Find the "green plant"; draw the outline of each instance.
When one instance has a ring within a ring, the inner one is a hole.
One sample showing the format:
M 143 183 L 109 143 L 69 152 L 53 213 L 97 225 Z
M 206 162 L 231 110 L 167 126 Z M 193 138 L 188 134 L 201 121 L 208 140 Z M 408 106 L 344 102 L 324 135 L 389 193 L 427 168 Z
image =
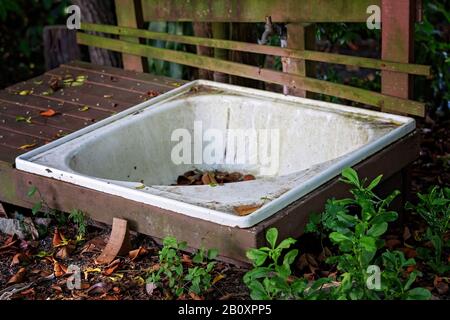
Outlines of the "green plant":
M 247 257 L 253 262 L 254 268 L 245 274 L 244 278 L 244 282 L 250 290 L 251 298 L 257 300 L 288 299 L 318 299 L 322 294 L 321 290 L 324 284 L 331 282 L 331 279 L 325 278 L 315 282 L 311 287 L 306 279 L 296 278 L 292 276 L 291 266 L 294 262 L 298 254 L 298 249 L 293 249 L 287 252 L 280 263 L 280 258 L 283 250 L 288 249 L 297 241 L 291 237 L 284 240 L 277 246 L 278 231 L 274 228 L 267 230 L 266 237 L 267 241 L 270 247 L 262 247 L 258 249 L 250 249 L 247 253 Z
M 341 181 L 350 185 L 353 198 L 337 200 L 333 198 L 327 202 L 325 210 L 321 216 L 313 216 L 306 229 L 309 232 L 319 232 L 323 238 L 326 232 L 330 232 L 328 237 L 337 247 L 338 254 L 327 259 L 327 263 L 335 264 L 340 272 L 340 285 L 333 288 L 330 293 L 333 298 L 340 299 L 388 299 L 401 298 L 405 299 L 412 298 L 430 298 L 430 293 L 424 289 L 409 289 L 411 285 L 419 274 L 414 272 L 405 279 L 403 267 L 415 264 L 414 260 L 405 261 L 402 253 L 385 251 L 381 261 L 385 269 L 381 274 L 383 286 L 375 290 L 366 285 L 369 278 L 368 270 L 373 266 L 380 265 L 380 260 L 377 254 L 384 245 L 384 241 L 380 238 L 388 230 L 388 223 L 397 219 L 398 213 L 386 210 L 389 205 L 399 193 L 397 190 L 384 199 L 379 198 L 373 191 L 382 179 L 381 175 L 369 183 L 365 179 L 361 181 L 356 172 L 350 168 L 346 168 L 342 173 Z
M 218 251 L 214 249 L 207 250 L 203 249 L 198 250 L 192 259 L 192 267 L 185 269 L 178 252 L 187 248 L 187 242 L 178 242 L 176 238 L 172 237 L 166 237 L 163 241 L 163 246 L 159 253 L 159 258 L 160 262 L 158 270 L 150 273 L 146 283 L 153 283 L 157 285 L 167 284 L 173 295 L 180 296 L 186 292 L 192 292 L 196 294 L 201 295 L 212 286 L 212 277 L 211 275 L 215 265 L 213 261 L 218 255 Z
M 447 263 L 442 261 L 442 255 L 444 247 L 450 247 L 449 241 L 445 242 L 445 235 L 450 229 L 450 188 L 440 188 L 434 185 L 427 194 L 418 194 L 419 200 L 418 204 L 414 205 L 410 203 L 407 204 L 407 209 L 413 210 L 419 214 L 424 219 L 428 225 L 425 235 L 425 238 L 432 243 L 434 250 L 434 258 L 426 263 L 434 269 L 437 273 L 442 274 L 450 271 L 450 267 Z M 423 248 L 419 248 L 418 252 L 423 259 L 430 259 L 432 255 L 429 249 Z
M 33 215 L 38 215 L 36 214 L 42 213 L 44 217 L 49 218 L 54 218 L 59 225 L 63 225 L 67 223 L 67 218 L 65 214 L 57 210 L 51 208 L 44 199 L 40 191 L 36 186 L 31 186 L 27 194 L 28 197 L 31 198 L 38 194 L 39 199 L 33 206 L 31 210 Z
M 70 214 L 68 218 L 74 223 L 77 225 L 78 233 L 79 237 L 85 237 L 87 225 L 85 213 L 77 209 L 73 209 Z

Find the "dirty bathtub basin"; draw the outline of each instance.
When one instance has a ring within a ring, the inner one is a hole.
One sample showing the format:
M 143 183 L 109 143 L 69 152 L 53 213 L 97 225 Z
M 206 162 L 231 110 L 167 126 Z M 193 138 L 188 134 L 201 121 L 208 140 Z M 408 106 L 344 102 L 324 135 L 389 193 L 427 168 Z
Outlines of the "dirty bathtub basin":
M 415 122 L 410 118 L 240 87 L 199 80 L 185 85 L 18 157 L 15 164 L 18 169 L 67 182 L 220 224 L 245 228 L 250 227 L 267 218 L 336 176 L 346 167 L 354 165 L 416 129 Z M 256 175 L 256 180 L 220 185 L 174 186 L 177 176 L 194 168 L 202 170 L 214 170 L 239 171 Z

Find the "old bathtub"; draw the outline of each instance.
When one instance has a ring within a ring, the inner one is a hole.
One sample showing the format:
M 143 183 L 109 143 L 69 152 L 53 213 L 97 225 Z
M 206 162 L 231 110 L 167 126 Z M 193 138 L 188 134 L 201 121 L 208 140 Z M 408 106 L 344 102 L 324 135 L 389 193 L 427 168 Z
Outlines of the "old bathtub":
M 227 226 L 248 228 L 267 218 L 339 174 L 343 168 L 354 165 L 416 129 L 415 122 L 410 118 L 234 86 L 199 80 L 187 84 L 18 157 L 15 164 L 18 169 L 78 185 Z M 179 175 L 193 168 L 203 170 L 223 170 L 250 173 L 256 176 L 256 180 L 221 185 L 179 186 L 173 185 Z M 243 214 L 241 208 L 253 208 Z

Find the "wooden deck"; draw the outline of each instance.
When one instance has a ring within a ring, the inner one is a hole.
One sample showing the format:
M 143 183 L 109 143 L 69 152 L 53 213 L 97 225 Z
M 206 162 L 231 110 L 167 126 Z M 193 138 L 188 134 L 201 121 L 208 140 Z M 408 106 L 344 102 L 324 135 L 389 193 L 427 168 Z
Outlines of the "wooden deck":
M 233 228 L 216 224 L 85 188 L 16 170 L 14 166 L 15 157 L 21 154 L 125 109 L 151 98 L 154 94 L 166 92 L 182 83 L 173 79 L 132 72 L 114 68 L 102 67 L 80 62 L 74 62 L 48 72 L 40 77 L 12 86 L 0 92 L 0 201 L 30 208 L 38 199 L 29 199 L 26 195 L 31 185 L 38 187 L 46 202 L 53 208 L 67 212 L 73 209 L 80 209 L 96 220 L 110 224 L 114 216 L 127 219 L 134 230 L 160 239 L 168 235 L 176 236 L 180 240 L 186 241 L 193 247 L 213 247 L 218 249 L 224 259 L 245 261 L 245 251 L 251 247 L 264 245 L 264 233 L 267 228 L 275 226 L 279 229 L 281 237 L 291 236 L 296 237 L 300 235 L 310 213 L 322 211 L 326 198 L 346 196 L 347 188 L 335 179 L 291 205 L 272 217 L 251 228 L 245 229 Z M 379 174 L 385 174 L 381 190 L 387 192 L 396 188 L 404 190 L 406 181 L 405 168 L 418 157 L 418 135 L 413 133 L 355 166 L 361 175 L 372 178 Z M 73 77 L 81 75 L 87 76 L 85 83 L 81 86 L 60 89 L 48 97 L 41 94 L 49 89 L 48 81 L 55 76 L 64 76 L 69 74 Z M 39 113 L 50 108 L 59 113 L 52 117 L 43 117 Z M 16 120 L 16 116 L 31 117 L 31 123 Z M 34 92 L 28 95 L 16 94 L 25 90 Z

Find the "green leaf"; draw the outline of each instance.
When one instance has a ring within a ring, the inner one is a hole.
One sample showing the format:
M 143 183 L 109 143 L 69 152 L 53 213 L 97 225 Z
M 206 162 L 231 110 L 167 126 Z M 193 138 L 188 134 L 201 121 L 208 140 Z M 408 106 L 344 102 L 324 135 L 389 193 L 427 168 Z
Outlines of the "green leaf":
M 253 300 L 270 300 L 270 298 L 267 294 L 265 290 L 263 285 L 258 281 L 253 281 L 249 286 L 250 292 L 251 290 L 250 295 Z
M 363 248 L 367 251 L 369 252 L 373 252 L 377 250 L 376 243 L 376 239 L 372 237 L 368 236 L 364 236 L 360 238 L 360 243 Z
M 345 241 L 351 241 L 351 239 L 343 234 L 338 232 L 334 232 L 330 233 L 329 237 L 333 242 L 338 243 Z
M 263 265 L 266 260 L 268 256 L 268 253 L 261 251 L 257 249 L 250 249 L 246 254 L 247 258 L 248 258 L 253 261 L 253 262 L 256 266 L 260 266 Z
M 27 194 L 28 197 L 32 197 L 37 191 L 37 188 L 34 186 L 32 186 L 29 190 Z
M 290 266 L 295 260 L 298 254 L 298 250 L 296 249 L 289 251 L 285 256 L 283 260 L 283 265 L 285 265 Z
M 209 260 L 211 260 L 215 259 L 218 255 L 219 251 L 216 249 L 210 249 L 209 248 L 208 253 L 207 255 Z
M 380 175 L 374 179 L 369 185 L 367 188 L 369 190 L 371 190 L 375 188 L 380 182 L 383 176 L 384 175 Z
M 342 172 L 342 177 L 346 178 L 346 180 L 344 179 L 340 179 L 343 181 L 347 183 L 349 183 L 357 187 L 360 187 L 359 179 L 356 171 L 353 169 L 349 167 L 347 168 L 345 168 Z
M 428 290 L 424 288 L 415 288 L 408 291 L 406 299 L 409 300 L 429 300 L 431 297 L 431 292 Z
M 273 248 L 275 248 L 277 237 L 278 239 L 278 230 L 275 228 L 271 228 L 267 231 L 266 236 L 266 238 L 268 242 L 271 246 Z
M 292 238 L 289 238 L 285 239 L 279 244 L 277 248 L 280 249 L 287 249 L 292 245 L 296 243 L 296 240 Z
M 32 214 L 35 215 L 39 212 L 41 211 L 42 207 L 42 202 L 40 201 L 36 203 L 35 203 L 33 207 L 32 208 Z
M 382 222 L 374 225 L 369 229 L 367 234 L 370 236 L 374 237 L 378 237 L 382 235 L 387 231 L 388 225 L 386 222 Z

